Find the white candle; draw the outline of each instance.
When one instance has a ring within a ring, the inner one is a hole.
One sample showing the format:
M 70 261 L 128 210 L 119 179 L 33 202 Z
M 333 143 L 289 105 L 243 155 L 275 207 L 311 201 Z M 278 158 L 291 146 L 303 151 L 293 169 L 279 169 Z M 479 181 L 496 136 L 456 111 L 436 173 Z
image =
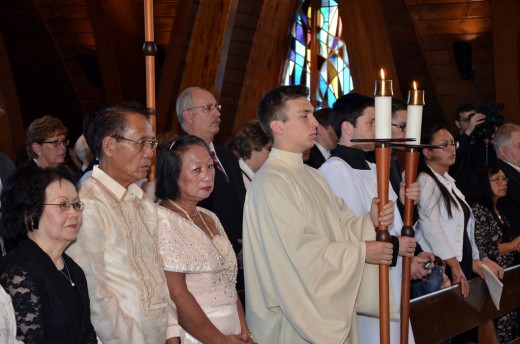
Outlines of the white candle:
M 381 80 L 376 80 L 374 93 L 375 97 L 375 139 L 391 139 L 391 108 L 393 92 L 392 85 L 392 80 L 385 80 L 385 77 L 383 69 L 381 69 Z
M 420 90 L 417 90 L 417 86 L 415 80 L 413 83 L 414 90 L 409 90 L 407 112 L 406 134 L 406 138 L 412 138 L 416 140 L 406 144 L 415 145 L 420 144 L 421 136 L 422 119 L 423 105 L 425 104 L 424 99 L 424 91 Z

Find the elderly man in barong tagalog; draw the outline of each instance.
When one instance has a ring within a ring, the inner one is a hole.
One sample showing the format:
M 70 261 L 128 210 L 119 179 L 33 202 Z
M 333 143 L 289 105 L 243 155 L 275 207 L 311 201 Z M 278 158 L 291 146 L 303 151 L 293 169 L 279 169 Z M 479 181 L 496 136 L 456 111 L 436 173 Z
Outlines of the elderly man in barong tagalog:
M 67 252 L 84 270 L 88 284 L 92 323 L 103 344 L 117 343 L 132 344 L 168 344 L 179 343 L 179 327 L 175 307 L 170 298 L 158 245 L 158 217 L 155 205 L 145 197 L 143 191 L 136 183 L 146 177 L 157 143 L 150 121 L 151 110 L 134 103 L 124 103 L 117 105 L 99 107 L 93 117 L 93 129 L 88 135 L 92 148 L 99 160 L 99 165 L 94 166 L 92 176 L 82 185 L 79 194 L 85 205 L 81 230 L 76 242 L 70 246 Z
M 342 200 L 335 196 L 320 172 L 303 164 L 302 153 L 313 146 L 318 124 L 313 115 L 313 107 L 307 99 L 308 89 L 302 86 L 281 86 L 268 92 L 260 102 L 257 114 L 263 129 L 273 141 L 273 148 L 268 159 L 256 175 L 247 193 L 244 214 L 244 265 L 246 288 L 246 317 L 253 336 L 258 343 L 358 343 L 356 312 L 370 311 L 364 308 L 377 308 L 377 269 L 370 269 L 370 273 L 365 273 L 365 263 L 390 265 L 392 259 L 392 243 L 375 242 L 374 226 L 391 224 L 393 220 L 393 203 L 389 202 L 378 215 L 378 200 L 374 199 L 370 213 L 357 217 L 353 216 Z

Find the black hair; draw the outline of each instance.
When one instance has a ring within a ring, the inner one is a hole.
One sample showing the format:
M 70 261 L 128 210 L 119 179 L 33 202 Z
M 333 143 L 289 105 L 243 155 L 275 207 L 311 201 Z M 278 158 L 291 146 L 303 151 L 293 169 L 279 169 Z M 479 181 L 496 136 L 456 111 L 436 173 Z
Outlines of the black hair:
M 138 103 L 132 102 L 127 102 L 116 105 L 107 105 L 98 107 L 89 113 L 88 118 L 84 124 L 84 129 L 86 129 L 85 136 L 88 144 L 91 149 L 98 158 L 102 158 L 102 142 L 104 138 L 108 136 L 117 137 L 123 136 L 127 128 L 126 115 L 131 114 L 136 114 L 144 116 L 148 119 L 153 114 L 152 110 Z
M 406 110 L 407 110 L 407 105 L 403 100 L 396 98 L 392 98 L 392 103 L 391 107 L 392 117 L 394 117 L 397 111 Z
M 314 112 L 314 115 L 319 124 L 320 125 L 326 128 L 330 127 L 330 118 L 332 113 L 332 109 L 330 108 L 323 108 Z
M 364 110 L 368 107 L 374 107 L 375 102 L 373 97 L 369 97 L 358 93 L 351 92 L 338 98 L 334 104 L 332 113 L 330 117 L 330 123 L 339 139 L 341 136 L 341 130 L 342 124 L 346 121 L 350 123 L 355 127 L 357 119 L 362 116 Z
M 442 198 L 445 204 L 449 218 L 452 218 L 451 205 L 452 203 L 456 205 L 458 204 L 450 191 L 439 180 L 433 172 L 427 165 L 425 159 L 424 154 L 421 154 L 419 161 L 418 172 L 423 172 L 431 177 L 435 182 L 441 193 Z M 421 136 L 421 144 L 431 144 L 433 140 L 434 135 L 441 130 L 448 130 L 444 124 L 437 124 L 433 126 L 425 129 Z
M 478 107 L 474 104 L 470 103 L 466 103 L 457 107 L 457 108 L 455 111 L 455 118 L 456 120 L 460 120 L 461 119 L 460 115 L 464 112 L 474 111 L 478 111 Z
M 37 229 L 42 214 L 45 201 L 47 187 L 55 181 L 67 180 L 76 188 L 73 177 L 68 168 L 60 166 L 55 168 L 43 169 L 36 172 L 33 168 L 27 167 L 18 168 L 4 183 L 2 189 L 1 198 L 2 213 L 0 219 L 0 236 L 10 244 L 11 248 L 17 245 L 17 243 L 27 237 L 27 233 Z
M 157 164 L 156 175 L 157 179 L 156 186 L 156 197 L 160 199 L 165 199 L 178 200 L 180 193 L 178 181 L 182 167 L 182 154 L 190 148 L 194 146 L 200 146 L 205 148 L 209 153 L 209 149 L 207 145 L 203 140 L 196 136 L 191 135 L 187 135 L 166 143 L 157 155 Z
M 482 205 L 492 212 L 494 211 L 493 202 L 492 198 L 493 194 L 491 187 L 490 177 L 496 174 L 502 170 L 497 162 L 494 162 L 486 166 L 480 168 L 475 171 L 471 179 L 470 185 L 469 192 L 467 196 L 469 204 L 472 205 L 478 203 Z

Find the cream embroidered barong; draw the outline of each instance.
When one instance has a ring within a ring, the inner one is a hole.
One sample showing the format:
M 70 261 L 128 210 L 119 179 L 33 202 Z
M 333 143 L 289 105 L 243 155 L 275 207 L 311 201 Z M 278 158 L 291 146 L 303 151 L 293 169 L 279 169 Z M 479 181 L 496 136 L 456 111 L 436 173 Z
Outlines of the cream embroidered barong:
M 356 330 L 354 308 L 364 269 L 365 245 L 361 240 L 374 240 L 375 234 L 370 216 L 354 217 L 340 198 L 335 197 L 320 172 L 303 164 L 302 155 L 273 148 L 267 161 L 257 173 L 247 193 L 244 214 L 244 267 L 246 287 L 246 299 L 247 321 L 256 343 L 358 343 Z
M 68 248 L 67 252 L 84 270 L 88 283 L 91 308 L 91 319 L 98 336 L 104 344 L 117 343 L 128 344 L 132 343 L 147 344 L 165 343 L 167 338 L 180 336 L 175 308 L 170 298 L 163 269 L 163 263 L 159 253 L 157 242 L 157 231 L 158 219 L 155 205 L 143 197 L 143 192 L 136 184 L 132 184 L 126 189 L 95 165 L 92 177 L 80 188 L 79 197 L 85 204 L 83 215 L 83 224 L 79 232 L 77 241 Z

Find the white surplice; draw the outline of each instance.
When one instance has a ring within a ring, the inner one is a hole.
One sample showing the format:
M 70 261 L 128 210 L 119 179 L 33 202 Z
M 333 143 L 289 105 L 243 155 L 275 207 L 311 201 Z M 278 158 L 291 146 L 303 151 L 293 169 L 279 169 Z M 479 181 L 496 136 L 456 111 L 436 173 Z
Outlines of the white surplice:
M 377 172 L 375 164 L 368 162 L 369 170 L 354 169 L 342 159 L 338 157 L 330 157 L 319 169 L 324 175 L 331 188 L 337 196 L 342 198 L 352 212 L 356 215 L 364 214 L 370 211 L 372 199 L 378 195 L 377 186 Z M 360 343 L 379 343 L 380 336 L 379 329 L 379 318 L 373 316 L 369 316 L 358 314 L 358 323 Z M 391 267 L 389 272 L 390 278 L 391 302 L 399 312 L 401 296 L 402 268 L 402 258 L 399 256 L 395 267 Z M 394 206 L 394 222 L 388 229 L 390 234 L 396 236 L 400 236 L 403 223 L 397 206 Z M 395 344 L 400 343 L 400 324 L 398 319 L 391 319 L 390 324 L 390 343 Z M 389 200 L 396 203 L 397 197 L 391 185 L 389 185 Z M 413 334 L 410 326 L 409 333 L 409 343 L 414 343 Z

